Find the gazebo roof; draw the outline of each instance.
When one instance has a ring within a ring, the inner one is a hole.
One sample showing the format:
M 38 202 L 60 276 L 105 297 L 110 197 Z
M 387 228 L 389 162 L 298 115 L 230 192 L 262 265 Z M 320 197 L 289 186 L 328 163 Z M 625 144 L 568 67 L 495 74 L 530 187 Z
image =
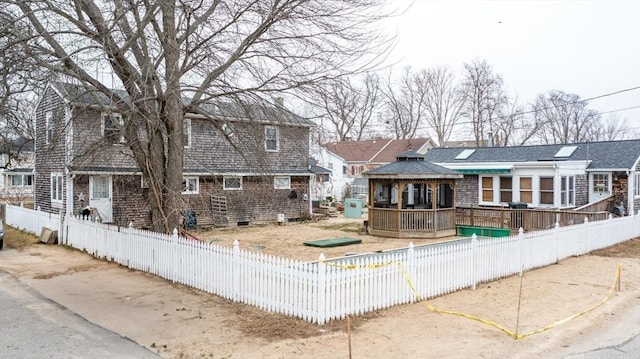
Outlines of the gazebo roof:
M 372 178 L 407 179 L 455 179 L 464 177 L 461 173 L 432 163 L 424 160 L 424 155 L 414 151 L 409 151 L 401 153 L 397 157 L 397 161 L 386 165 L 381 166 L 363 173 L 363 177 Z

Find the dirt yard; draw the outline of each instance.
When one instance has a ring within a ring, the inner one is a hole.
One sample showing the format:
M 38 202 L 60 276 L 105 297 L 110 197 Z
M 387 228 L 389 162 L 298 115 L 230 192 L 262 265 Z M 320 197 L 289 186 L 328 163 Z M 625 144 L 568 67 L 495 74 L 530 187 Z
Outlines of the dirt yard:
M 622 267 L 621 292 L 615 291 L 609 300 L 595 310 L 547 331 L 517 340 L 490 326 L 464 318 L 432 312 L 422 303 L 404 305 L 350 318 L 350 337 L 347 331 L 347 320 L 340 320 L 321 326 L 236 303 L 110 263 L 93 259 L 84 253 L 56 246 L 40 245 L 19 250 L 0 250 L 0 268 L 9 271 L 42 293 L 89 320 L 130 338 L 168 358 L 348 358 L 350 350 L 354 358 L 407 358 L 422 357 L 445 358 L 523 358 L 540 357 L 557 358 L 592 349 L 596 345 L 615 345 L 627 335 L 640 333 L 638 326 L 629 326 L 628 319 L 640 317 L 640 239 L 634 239 L 620 245 L 577 258 L 569 258 L 555 265 L 525 273 L 524 277 L 515 276 L 430 300 L 430 304 L 440 308 L 471 314 L 497 323 L 520 333 L 530 332 L 589 308 L 600 302 L 611 289 L 618 265 Z M 405 247 L 409 241 L 359 235 L 357 231 L 362 221 L 339 218 L 315 223 L 279 225 L 193 233 L 202 239 L 227 246 L 238 240 L 242 248 L 303 260 L 316 260 L 322 252 L 328 258 L 354 253 Z M 363 244 L 330 248 L 316 248 L 303 245 L 303 241 L 340 237 L 362 238 Z M 521 311 L 518 319 L 518 299 L 522 282 Z M 421 244 L 433 241 L 413 241 Z

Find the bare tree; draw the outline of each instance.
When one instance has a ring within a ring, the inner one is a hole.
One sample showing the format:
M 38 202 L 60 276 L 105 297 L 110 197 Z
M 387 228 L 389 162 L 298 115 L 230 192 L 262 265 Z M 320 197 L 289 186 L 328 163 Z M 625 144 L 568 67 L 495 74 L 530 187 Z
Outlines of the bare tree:
M 395 81 L 392 80 L 391 72 L 388 74 L 384 89 L 383 114 L 385 120 L 385 124 L 397 139 L 410 139 L 415 137 L 421 124 L 424 122 L 426 115 L 426 95 L 420 88 L 420 84 L 416 77 L 412 72 L 410 67 L 406 67 L 401 78 Z
M 368 69 L 387 46 L 374 26 L 382 16 L 378 0 L 301 1 L 297 0 L 173 1 L 107 0 L 44 0 L 40 1 L 0 0 L 8 21 L 2 36 L 12 37 L 11 43 L 25 51 L 24 55 L 43 68 L 97 90 L 114 101 L 124 120 L 126 143 L 147 181 L 150 189 L 149 201 L 155 230 L 168 231 L 178 224 L 183 163 L 183 115 L 188 112 L 209 116 L 202 105 L 222 97 L 241 99 L 249 97 L 269 98 L 273 94 L 300 89 L 326 79 L 336 78 Z M 115 85 L 105 84 L 93 72 L 100 67 L 115 77 Z M 143 132 L 135 121 L 143 119 Z M 125 91 L 115 91 L 114 86 Z
M 318 95 L 321 102 L 319 105 L 323 113 L 320 117 L 325 118 L 329 121 L 331 128 L 326 130 L 335 132 L 336 141 L 356 140 L 357 141 L 364 139 L 374 119 L 374 115 L 380 103 L 380 88 L 379 79 L 376 74 L 370 73 L 365 75 L 361 83 L 356 86 L 350 78 L 338 79 L 324 87 L 319 88 Z
M 502 115 L 501 110 L 507 101 L 503 88 L 503 78 L 498 74 L 494 73 L 490 65 L 485 61 L 480 61 L 476 60 L 471 63 L 464 64 L 464 78 L 462 84 L 462 90 L 464 94 L 465 107 L 465 116 L 471 124 L 473 136 L 476 141 L 476 145 L 480 146 L 485 138 L 488 132 L 496 132 L 496 124 L 494 120 Z
M 544 143 L 549 144 L 558 144 L 577 143 L 598 140 L 602 129 L 601 118 L 598 112 L 587 107 L 589 103 L 581 100 L 579 96 L 575 94 L 570 94 L 557 90 L 553 90 L 545 94 L 541 94 L 537 96 L 534 106 L 534 115 L 537 121 L 545 124 L 543 125 L 538 133 L 537 138 Z
M 540 119 L 533 116 L 527 111 L 525 107 L 518 102 L 518 97 L 508 98 L 501 111 L 502 115 L 493 119 L 493 128 L 495 132 L 493 134 L 494 145 L 499 146 L 518 146 L 526 144 L 537 135 L 544 123 Z
M 453 75 L 445 66 L 427 70 L 423 70 L 416 76 L 416 80 L 419 84 L 418 89 L 425 95 L 425 110 L 427 114 L 425 122 L 435 135 L 438 144 L 442 146 L 445 142 L 449 141 L 455 127 L 463 117 L 463 111 L 464 99 L 460 88 L 456 83 Z
M 614 113 L 612 113 L 606 118 L 601 118 L 601 122 L 602 126 L 598 132 L 598 140 L 606 141 L 610 141 L 630 139 L 638 137 L 638 131 L 630 128 L 625 118 L 621 118 Z

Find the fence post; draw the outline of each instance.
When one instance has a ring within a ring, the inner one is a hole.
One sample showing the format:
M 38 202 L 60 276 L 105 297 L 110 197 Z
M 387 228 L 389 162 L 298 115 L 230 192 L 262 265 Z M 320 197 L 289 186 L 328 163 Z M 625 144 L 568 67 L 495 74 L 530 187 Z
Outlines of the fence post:
M 64 213 L 61 209 L 59 212 L 58 227 L 58 239 L 57 243 L 58 245 L 62 245 L 63 240 L 66 236 L 64 224 L 64 220 L 65 218 Z
M 471 271 L 472 289 L 476 289 L 477 285 L 478 259 L 478 245 L 477 236 L 475 232 L 474 234 L 473 232 L 471 241 L 472 255 Z
M 556 259 L 555 261 L 556 265 L 558 263 L 560 259 L 560 255 L 559 250 L 560 252 L 560 247 L 559 240 L 560 242 L 559 230 L 560 226 L 558 222 L 556 222 L 554 226 L 554 238 Z
M 585 254 L 586 243 L 588 243 L 589 235 L 589 221 L 588 217 L 585 217 L 584 222 L 585 228 L 584 232 L 584 237 L 582 241 L 582 245 L 580 249 L 580 253 L 578 253 L 578 255 L 582 255 Z
M 520 249 L 520 275 L 522 276 L 524 271 L 525 265 L 525 245 L 524 240 L 525 238 L 523 228 L 518 229 L 518 241 Z M 527 269 L 529 269 L 528 266 Z
M 171 238 L 172 246 L 172 257 L 171 280 L 174 282 L 176 282 L 178 278 L 179 266 L 179 253 L 178 232 L 176 228 L 174 228 Z
M 122 246 L 123 250 L 122 257 L 123 257 L 122 261 L 126 262 L 126 266 L 130 268 L 131 256 L 131 247 L 133 240 L 133 223 L 134 222 L 130 221 L 128 227 L 126 239 L 126 244 Z M 124 263 L 120 263 L 124 265 L 125 265 Z
M 239 244 L 238 240 L 234 240 L 232 252 L 232 301 L 239 301 L 240 295 L 239 290 L 240 292 L 240 282 L 241 278 L 240 273 L 241 268 L 240 257 L 240 251 Z
M 416 269 L 417 271 L 416 265 L 415 250 L 413 242 L 410 242 L 408 246 L 407 253 L 407 264 L 406 268 L 407 272 L 406 274 L 414 287 L 415 290 L 417 291 L 415 280 L 416 276 Z M 413 292 L 409 287 L 409 292 L 412 298 L 409 302 L 413 303 L 420 299 Z
M 326 323 L 327 318 L 326 301 L 326 294 L 327 266 L 325 262 L 325 257 L 322 252 L 319 257 L 318 264 L 317 289 L 318 287 L 317 300 L 317 305 L 316 309 L 317 315 L 317 320 L 318 324 L 322 325 Z

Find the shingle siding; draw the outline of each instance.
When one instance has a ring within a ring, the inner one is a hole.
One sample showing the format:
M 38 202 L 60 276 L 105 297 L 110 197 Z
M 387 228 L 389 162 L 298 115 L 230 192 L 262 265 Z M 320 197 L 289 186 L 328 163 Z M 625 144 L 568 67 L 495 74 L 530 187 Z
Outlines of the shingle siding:
M 35 207 L 47 212 L 56 213 L 65 209 L 64 205 L 52 205 L 51 198 L 51 173 L 64 173 L 65 167 L 65 105 L 61 97 L 49 87 L 41 98 L 36 110 L 35 137 L 35 148 L 36 152 L 34 168 L 35 176 Z M 53 130 L 51 139 L 47 142 L 46 116 L 48 112 L 52 113 L 51 121 Z M 63 180 L 63 199 L 66 194 L 66 180 Z
M 462 206 L 460 207 L 471 206 L 477 206 L 478 204 L 479 193 L 478 190 L 478 175 L 466 175 L 461 179 L 456 180 L 456 192 L 455 194 L 456 206 Z

